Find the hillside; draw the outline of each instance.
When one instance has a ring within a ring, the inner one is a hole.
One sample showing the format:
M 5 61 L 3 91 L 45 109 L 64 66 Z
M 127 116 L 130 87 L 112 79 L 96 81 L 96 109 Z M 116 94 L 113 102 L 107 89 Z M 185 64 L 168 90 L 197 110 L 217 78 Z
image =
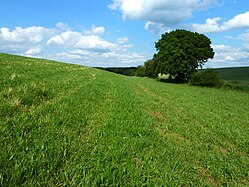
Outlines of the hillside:
M 249 67 L 239 67 L 235 68 L 223 68 L 215 69 L 219 74 L 221 79 L 229 81 L 247 81 L 248 83 L 249 79 Z
M 0 140 L 1 144 L 0 155 L 0 186 L 118 186 L 222 186 L 249 186 L 249 180 L 249 94 L 240 92 L 196 87 L 185 85 L 162 83 L 151 79 L 124 76 L 96 69 L 51 61 L 0 54 Z

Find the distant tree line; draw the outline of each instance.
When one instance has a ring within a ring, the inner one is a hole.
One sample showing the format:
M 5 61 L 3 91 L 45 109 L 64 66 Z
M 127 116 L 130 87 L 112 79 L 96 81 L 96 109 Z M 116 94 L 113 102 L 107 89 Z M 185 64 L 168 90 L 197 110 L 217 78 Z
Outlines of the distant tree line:
M 115 73 L 128 76 L 137 76 L 136 73 L 136 72 L 138 68 L 139 67 L 109 67 L 105 68 L 101 67 L 97 67 L 97 69 L 100 69 Z

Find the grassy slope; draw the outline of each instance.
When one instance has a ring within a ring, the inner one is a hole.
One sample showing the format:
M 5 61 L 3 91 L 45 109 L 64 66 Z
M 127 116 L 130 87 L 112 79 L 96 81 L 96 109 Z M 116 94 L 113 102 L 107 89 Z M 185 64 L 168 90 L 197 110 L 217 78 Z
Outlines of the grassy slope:
M 0 162 L 0 186 L 10 185 L 10 186 L 23 184 L 33 186 L 61 186 L 65 185 L 106 186 L 141 186 L 145 184 L 155 186 L 207 185 L 211 186 L 224 185 L 249 185 L 249 99 L 249 95 L 244 93 L 163 83 L 144 78 L 127 77 L 99 70 L 78 66 L 48 61 L 19 57 L 0 54 Z
M 217 70 L 220 76 L 223 80 L 232 81 L 249 81 L 249 67 L 238 67 L 236 68 L 224 68 L 216 69 L 216 72 Z

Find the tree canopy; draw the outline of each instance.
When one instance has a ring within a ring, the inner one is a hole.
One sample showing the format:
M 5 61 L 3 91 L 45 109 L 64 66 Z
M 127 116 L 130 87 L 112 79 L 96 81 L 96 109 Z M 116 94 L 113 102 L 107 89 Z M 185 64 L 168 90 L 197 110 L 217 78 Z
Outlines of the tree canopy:
M 163 34 L 161 38 L 155 45 L 157 52 L 154 56 L 153 60 L 156 67 L 157 73 L 169 74 L 170 78 L 173 79 L 173 78 L 178 82 L 184 82 L 189 79 L 192 73 L 196 71 L 198 67 L 202 67 L 207 61 L 210 58 L 214 58 L 214 52 L 211 46 L 211 40 L 207 37 L 205 35 L 194 32 L 183 30 L 177 30 L 167 33 Z

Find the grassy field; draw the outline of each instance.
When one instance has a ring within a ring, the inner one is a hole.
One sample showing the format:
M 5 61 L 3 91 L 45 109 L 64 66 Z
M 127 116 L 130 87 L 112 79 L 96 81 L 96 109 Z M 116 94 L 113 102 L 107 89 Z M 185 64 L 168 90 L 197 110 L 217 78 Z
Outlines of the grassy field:
M 128 77 L 100 70 L 50 61 L 0 54 L 0 186 L 150 186 L 249 186 L 249 94 L 235 91 L 230 91 L 165 83 L 146 78 Z
M 249 93 L 249 67 L 239 67 L 235 68 L 225 68 L 215 69 L 218 73 L 220 78 L 224 81 L 224 85 L 223 88 L 230 90 L 237 90 Z
M 238 67 L 236 68 L 223 68 L 215 69 L 219 74 L 221 79 L 229 81 L 245 81 L 249 82 L 249 67 Z

